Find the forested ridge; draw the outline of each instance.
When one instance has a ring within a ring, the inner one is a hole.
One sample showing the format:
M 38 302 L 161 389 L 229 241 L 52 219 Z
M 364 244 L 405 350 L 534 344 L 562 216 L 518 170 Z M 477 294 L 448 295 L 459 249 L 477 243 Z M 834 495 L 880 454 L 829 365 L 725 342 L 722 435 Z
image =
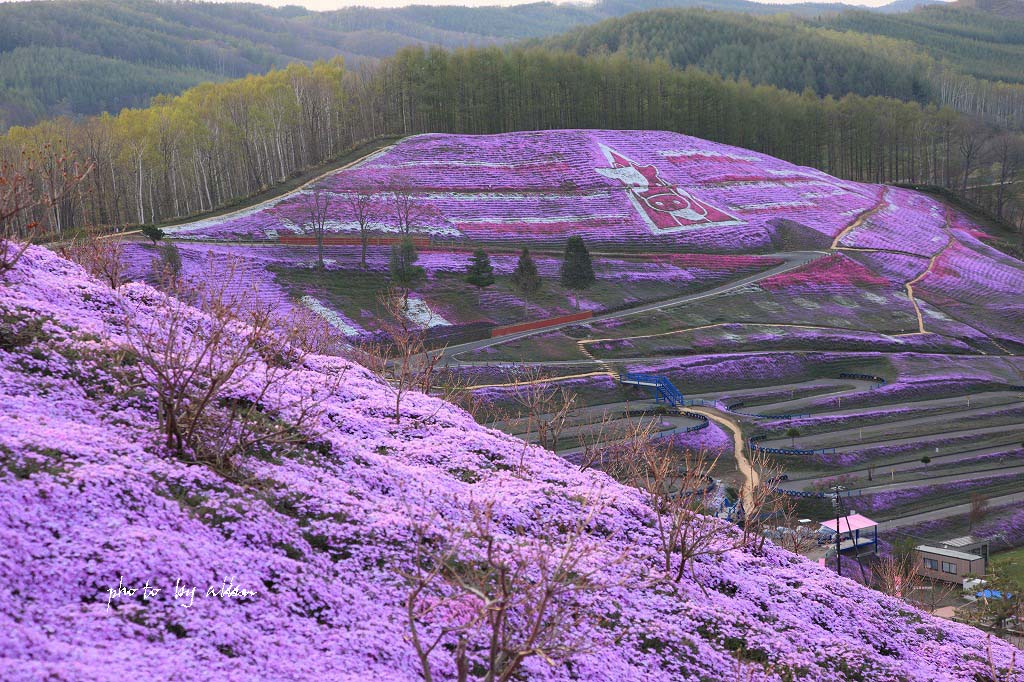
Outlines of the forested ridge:
M 932 100 L 931 70 L 935 62 L 922 55 L 909 44 L 885 38 L 826 30 L 792 16 L 767 18 L 700 10 L 659 10 L 606 21 L 545 41 L 542 45 L 556 49 L 569 49 L 581 54 L 619 53 L 638 59 L 663 59 L 675 67 L 694 66 L 729 77 L 746 79 L 755 84 L 766 84 L 797 92 L 809 89 L 819 95 L 842 96 L 846 94 L 881 95 L 922 102 Z
M 966 73 L 982 78 L 1012 82 L 1024 82 L 1024 21 L 987 12 L 955 6 L 951 7 L 939 5 L 925 8 L 919 11 L 885 15 L 864 11 L 851 11 L 821 19 L 819 23 L 825 27 L 893 38 L 911 42 L 933 57 L 953 64 Z
M 35 0 L 31 2 L 0 3 L 0 128 L 31 123 L 55 115 L 85 115 L 143 106 L 156 94 L 177 94 L 198 83 L 262 73 L 293 61 L 310 62 L 342 55 L 351 68 L 389 56 L 405 45 L 436 45 L 444 47 L 484 46 L 555 35 L 575 27 L 634 12 L 665 7 L 701 7 L 762 15 L 781 12 L 811 15 L 836 12 L 842 5 L 809 4 L 774 6 L 739 0 L 606 0 L 586 5 L 541 2 L 507 7 L 414 6 L 390 9 L 350 8 L 329 12 L 314 12 L 295 6 L 277 9 L 253 4 L 194 2 L 158 2 L 154 0 Z
M 632 15 L 577 29 L 539 44 L 556 49 L 570 49 L 581 55 L 619 53 L 638 59 L 663 59 L 680 68 L 694 66 L 726 76 L 800 92 L 807 88 L 820 96 L 849 94 L 876 95 L 952 107 L 1006 127 L 1022 128 L 1024 117 L 1024 24 L 982 13 L 931 6 L 915 12 L 896 14 L 849 11 L 820 18 L 776 17 L 769 18 L 695 10 L 664 10 Z
M 636 61 L 621 55 L 582 56 L 539 49 L 468 49 L 451 52 L 410 48 L 372 68 L 350 71 L 338 60 L 309 67 L 298 64 L 260 76 L 194 88 L 179 97 L 158 99 L 151 107 L 75 122 L 64 118 L 9 132 L 2 144 L 2 155 L 18 164 L 21 151 L 51 144 L 96 164 L 78 194 L 66 197 L 54 211 L 39 217 L 49 229 L 64 231 L 81 224 L 118 225 L 164 221 L 218 208 L 258 192 L 303 169 L 322 164 L 362 141 L 381 136 L 424 132 L 493 133 L 516 130 L 572 128 L 665 129 L 741 146 L 854 180 L 935 184 L 966 194 L 1019 225 L 1024 221 L 1014 194 L 1022 147 L 1021 136 L 982 126 L 951 109 L 881 97 L 822 97 L 728 79 L 694 69 L 679 70 L 663 62 Z

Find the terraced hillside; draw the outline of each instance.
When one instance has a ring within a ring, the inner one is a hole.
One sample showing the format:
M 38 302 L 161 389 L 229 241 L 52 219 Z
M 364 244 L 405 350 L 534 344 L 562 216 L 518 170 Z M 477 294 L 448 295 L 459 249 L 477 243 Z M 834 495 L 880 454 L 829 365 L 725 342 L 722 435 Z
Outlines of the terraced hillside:
M 1004 546 L 1024 543 L 1021 503 L 1024 424 L 1024 264 L 988 246 L 984 224 L 930 196 L 899 188 L 844 181 L 756 153 L 673 133 L 646 131 L 568 130 L 489 136 L 416 135 L 290 195 L 233 215 L 182 225 L 170 231 L 189 272 L 198 277 L 231 261 L 281 305 L 306 305 L 354 337 L 378 329 L 383 321 L 375 296 L 388 284 L 389 249 L 404 231 L 414 237 L 428 278 L 411 293 L 418 321 L 467 332 L 443 350 L 445 362 L 491 406 L 483 412 L 503 426 L 502 414 L 514 409 L 524 374 L 570 389 L 582 403 L 618 410 L 647 401 L 647 392 L 616 383 L 628 371 L 668 377 L 688 398 L 702 400 L 708 427 L 687 432 L 693 418 L 666 414 L 660 429 L 686 447 L 716 449 L 740 458 L 752 448 L 768 448 L 790 478 L 793 493 L 827 490 L 839 480 L 854 507 L 869 510 L 893 529 L 945 518 L 948 528 L 962 526 L 971 496 L 990 497 L 988 522 Z M 569 236 L 582 236 L 592 253 L 597 282 L 576 296 L 557 281 L 562 249 Z M 544 288 L 528 299 L 516 290 L 511 277 L 521 247 L 531 248 Z M 317 268 L 308 208 L 311 196 L 329 196 L 324 269 Z M 494 265 L 495 285 L 475 292 L 462 280 L 473 249 L 486 248 Z M 351 198 L 366 194 L 377 209 L 364 266 Z M 591 436 L 582 414 L 555 447 L 571 457 Z M 137 277 L 147 277 L 154 248 L 133 243 L 128 250 Z M 494 336 L 494 327 L 578 313 L 570 320 Z M 743 477 L 729 455 L 719 474 L 738 485 Z M 806 511 L 812 516 L 830 513 L 828 500 L 809 498 Z M 395 213 L 396 196 L 415 205 L 411 220 Z
M 391 388 L 360 366 L 334 356 L 278 354 L 265 346 L 247 358 L 207 413 L 212 419 L 259 399 L 259 424 L 294 426 L 307 396 L 319 406 L 286 449 L 248 450 L 230 467 L 205 466 L 164 446 L 158 397 L 145 369 L 152 344 L 128 355 L 126 347 L 171 335 L 173 349 L 215 348 L 218 361 L 249 344 L 250 326 L 218 327 L 214 316 L 184 306 L 141 284 L 112 288 L 48 251 L 33 246 L 0 284 L 0 453 L 0 463 L 2 676 L 9 681 L 144 679 L 393 680 L 452 679 L 469 669 L 476 680 L 514 654 L 524 658 L 501 668 L 533 680 L 759 679 L 764 680 L 1016 680 L 1012 647 L 974 628 L 944 621 L 774 546 L 739 545 L 740 530 L 712 518 L 712 543 L 683 567 L 675 552 L 661 553 L 657 530 L 664 522 L 641 492 L 473 422 L 467 413 L 435 398 L 414 392 L 396 407 Z M 491 634 L 492 595 L 503 583 L 513 585 L 502 599 L 499 643 Z M 479 584 L 456 582 L 479 566 L 493 566 Z M 27 591 L 26 586 L 48 585 L 59 575 L 60 589 Z M 231 435 L 248 432 L 227 421 Z

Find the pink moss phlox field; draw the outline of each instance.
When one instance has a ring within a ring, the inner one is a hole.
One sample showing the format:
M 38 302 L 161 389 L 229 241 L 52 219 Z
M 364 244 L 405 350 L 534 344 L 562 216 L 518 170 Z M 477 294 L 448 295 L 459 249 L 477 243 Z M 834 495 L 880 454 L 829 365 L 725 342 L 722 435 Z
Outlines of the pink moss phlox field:
M 659 563 L 653 514 L 639 494 L 595 472 L 581 473 L 555 455 L 477 425 L 464 411 L 417 393 L 405 399 L 401 427 L 391 421 L 392 394 L 363 368 L 337 358 L 311 357 L 276 395 L 316 392 L 324 408 L 316 451 L 297 458 L 247 460 L 245 484 L 169 456 L 158 443 L 154 396 L 125 384 L 125 369 L 113 352 L 124 338 L 124 315 L 155 317 L 160 294 L 138 283 L 114 292 L 42 248 L 32 248 L 0 287 L 0 452 L 0 665 L 4 680 L 313 680 L 419 679 L 402 616 L 406 589 L 396 570 L 409 568 L 411 514 L 438 514 L 449 520 L 467 519 L 469 500 L 493 500 L 499 534 L 532 533 L 550 522 L 569 523 L 589 516 L 586 500 L 602 504 L 587 528 L 605 578 L 616 588 L 584 605 L 607 626 L 585 631 L 594 648 L 573 658 L 571 670 L 531 658 L 524 671 L 532 680 L 714 680 L 733 667 L 735 642 L 760 653 L 774 670 L 765 679 L 845 680 L 854 670 L 861 680 L 969 680 L 985 673 L 985 636 L 978 630 L 933 618 L 771 546 L 760 557 L 736 550 L 696 566 L 708 588 L 687 580 L 669 590 L 642 577 L 656 575 Z M 204 590 L 228 580 L 257 594 L 246 598 L 201 597 L 188 608 L 174 596 L 175 583 Z M 162 591 L 148 599 L 109 599 L 119 584 L 139 588 L 147 582 Z M 437 650 L 434 665 L 446 675 L 454 673 L 449 652 Z M 1010 649 L 994 641 L 995 664 L 1008 665 Z M 340 390 L 327 395 L 327 375 L 345 374 Z
M 881 187 L 840 180 L 814 169 L 799 167 L 768 156 L 675 133 L 651 131 L 561 130 L 474 136 L 436 134 L 414 135 L 354 166 L 320 180 L 319 185 L 341 198 L 373 187 L 385 208 L 388 189 L 412 190 L 428 210 L 413 227 L 417 233 L 456 243 L 472 240 L 494 243 L 527 239 L 535 243 L 560 244 L 573 234 L 606 248 L 633 248 L 639 238 L 646 244 L 703 252 L 738 253 L 769 249 L 779 219 L 806 226 L 829 240 L 860 216 L 880 204 Z M 186 238 L 275 240 L 279 235 L 308 233 L 301 192 L 238 213 L 172 228 L 171 233 Z M 904 211 L 915 223 L 929 220 L 934 204 L 910 192 L 892 190 L 887 206 L 863 232 L 899 233 Z M 677 229 L 666 229 L 660 218 L 641 206 L 642 191 L 653 186 L 665 188 L 698 208 L 680 221 Z M 341 201 L 337 201 L 326 227 L 332 232 L 355 233 L 359 228 Z M 377 233 L 394 233 L 394 221 L 386 216 L 373 225 Z
M 833 254 L 796 269 L 774 275 L 760 282 L 760 286 L 767 291 L 776 292 L 789 289 L 810 291 L 856 289 L 867 287 L 886 287 L 892 285 L 888 279 L 879 276 L 859 263 L 842 254 Z

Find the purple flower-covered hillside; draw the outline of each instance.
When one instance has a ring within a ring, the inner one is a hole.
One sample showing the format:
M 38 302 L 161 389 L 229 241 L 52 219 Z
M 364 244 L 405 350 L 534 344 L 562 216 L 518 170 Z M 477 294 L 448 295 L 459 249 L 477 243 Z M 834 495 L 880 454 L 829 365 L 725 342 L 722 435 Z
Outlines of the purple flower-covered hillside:
M 553 599 L 574 616 L 562 639 L 544 645 L 567 655 L 527 656 L 517 680 L 714 680 L 742 678 L 776 680 L 983 680 L 990 673 L 986 636 L 973 628 L 940 620 L 769 545 L 761 555 L 739 550 L 698 558 L 680 582 L 664 578 L 654 514 L 638 493 L 594 471 L 582 473 L 553 454 L 473 423 L 468 413 L 418 392 L 401 401 L 401 422 L 393 420 L 394 395 L 366 369 L 336 357 L 308 356 L 266 394 L 251 394 L 261 377 L 287 366 L 288 358 L 268 353 L 249 360 L 244 378 L 226 387 L 218 402 L 223 409 L 259 398 L 265 420 L 294 423 L 299 398 L 312 396 L 320 406 L 301 449 L 252 449 L 229 474 L 172 453 L 159 428 L 158 404 L 144 383 L 130 381 L 139 372 L 140 354 L 128 352 L 130 329 L 162 318 L 162 294 L 140 283 L 114 291 L 48 251 L 32 247 L 0 286 L 0 676 L 9 680 L 419 680 L 423 666 L 411 642 L 410 613 L 422 638 L 459 625 L 466 639 L 442 641 L 427 657 L 437 679 L 455 678 L 454 654 L 462 649 L 478 664 L 487 640 L 484 629 L 467 624 L 480 605 L 473 597 L 425 592 L 410 602 L 410 576 L 421 575 L 423 548 L 451 547 L 448 572 L 482 561 L 487 548 L 459 530 L 479 526 L 480 509 L 488 509 L 488 534 L 507 556 L 558 557 L 571 540 L 574 572 L 588 576 L 589 589 L 558 593 Z M 520 577 L 522 585 L 538 584 L 554 564 L 539 558 Z M 1004 671 L 1010 664 L 1010 646 L 992 641 L 991 664 Z M 185 315 L 184 334 L 201 335 L 209 320 L 197 312 Z M 735 531 L 722 525 L 723 543 Z

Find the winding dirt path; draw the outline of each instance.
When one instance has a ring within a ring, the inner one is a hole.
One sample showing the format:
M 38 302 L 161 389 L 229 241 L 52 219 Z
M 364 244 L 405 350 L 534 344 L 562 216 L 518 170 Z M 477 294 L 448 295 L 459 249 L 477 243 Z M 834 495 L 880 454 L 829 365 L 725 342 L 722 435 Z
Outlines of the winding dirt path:
M 734 456 L 737 463 L 737 467 L 744 479 L 744 483 L 741 487 L 741 493 L 745 509 L 751 509 L 755 506 L 751 490 L 760 484 L 760 478 L 758 473 L 752 466 L 746 455 L 746 441 L 741 426 L 738 421 L 717 410 L 704 407 L 688 407 L 684 410 L 705 416 L 710 420 L 728 429 L 733 434 L 734 446 Z
M 883 208 L 888 205 L 886 197 L 889 191 L 887 186 L 883 191 L 877 203 L 872 207 L 864 211 L 852 222 L 845 228 L 838 233 L 830 247 L 833 250 L 840 249 L 839 243 L 846 235 L 862 225 L 865 221 Z
M 915 297 L 913 287 L 933 271 L 936 262 L 955 241 L 946 227 L 947 237 L 947 241 L 945 245 L 930 258 L 927 268 L 915 278 L 905 283 L 905 288 L 909 299 L 914 307 L 918 323 L 919 330 L 918 333 L 923 334 L 927 333 L 924 325 L 922 313 L 918 302 Z

